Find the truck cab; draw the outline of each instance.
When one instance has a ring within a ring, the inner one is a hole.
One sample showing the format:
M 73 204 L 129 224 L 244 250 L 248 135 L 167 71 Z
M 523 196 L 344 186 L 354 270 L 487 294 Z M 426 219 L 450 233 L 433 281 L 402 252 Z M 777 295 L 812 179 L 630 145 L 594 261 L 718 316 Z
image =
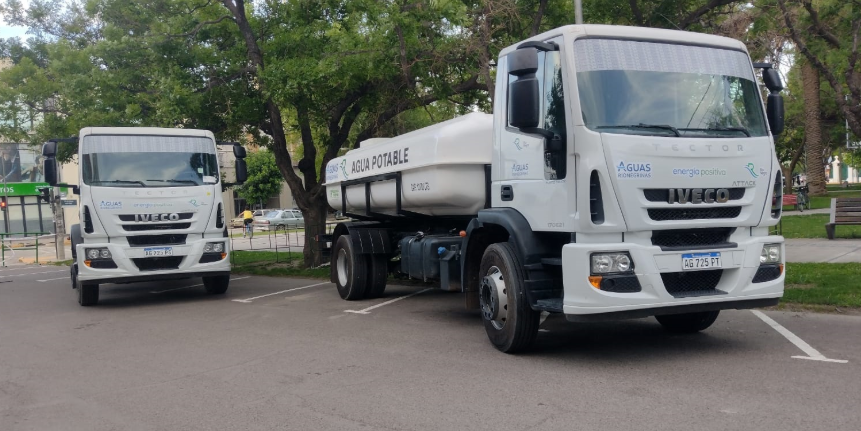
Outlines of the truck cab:
M 71 269 L 72 284 L 78 291 L 79 302 L 83 307 L 98 303 L 99 284 L 133 282 L 201 277 L 207 293 L 222 294 L 228 289 L 230 269 L 229 243 L 226 239 L 225 210 L 221 195 L 223 179 L 217 157 L 216 142 L 212 132 L 201 130 L 149 128 L 110 128 L 93 127 L 81 129 L 78 138 L 79 179 L 75 187 L 80 195 L 80 224 L 71 227 L 73 265 Z M 48 182 L 56 186 L 56 143 L 49 142 L 43 146 Z M 234 154 L 237 158 L 237 181 L 245 177 L 244 148 L 234 144 Z

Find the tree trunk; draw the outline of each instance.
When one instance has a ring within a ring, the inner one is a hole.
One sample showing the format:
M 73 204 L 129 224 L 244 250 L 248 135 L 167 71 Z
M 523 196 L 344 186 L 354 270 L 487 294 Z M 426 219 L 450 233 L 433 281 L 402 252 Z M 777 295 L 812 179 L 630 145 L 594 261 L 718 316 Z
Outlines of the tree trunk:
M 822 161 L 823 151 L 820 116 L 820 83 L 819 74 L 815 67 L 809 62 L 805 62 L 802 67 L 802 90 L 804 102 L 805 144 L 807 159 L 807 181 L 809 185 L 809 195 L 814 196 L 826 196 L 824 166 Z
M 307 208 L 300 208 L 303 212 L 305 223 L 305 237 L 303 253 L 305 267 L 318 267 L 324 263 L 320 251 L 320 247 L 316 239 L 317 235 L 322 235 L 327 233 L 326 218 L 327 220 L 328 204 L 323 193 L 321 198 L 314 199 L 311 206 Z

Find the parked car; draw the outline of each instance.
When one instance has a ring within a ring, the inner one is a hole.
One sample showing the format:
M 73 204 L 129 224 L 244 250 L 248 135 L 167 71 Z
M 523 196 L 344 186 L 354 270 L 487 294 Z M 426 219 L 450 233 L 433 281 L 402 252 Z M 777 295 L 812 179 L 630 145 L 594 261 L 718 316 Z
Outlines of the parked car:
M 268 231 L 289 229 L 304 226 L 304 219 L 299 211 L 289 210 L 273 210 L 268 212 L 264 216 L 255 217 L 253 224 L 255 230 Z
M 230 228 L 242 228 L 244 225 L 244 219 L 241 217 L 236 217 L 230 220 Z M 253 211 L 253 217 L 255 218 L 264 216 L 267 212 L 276 211 L 272 209 L 262 209 Z

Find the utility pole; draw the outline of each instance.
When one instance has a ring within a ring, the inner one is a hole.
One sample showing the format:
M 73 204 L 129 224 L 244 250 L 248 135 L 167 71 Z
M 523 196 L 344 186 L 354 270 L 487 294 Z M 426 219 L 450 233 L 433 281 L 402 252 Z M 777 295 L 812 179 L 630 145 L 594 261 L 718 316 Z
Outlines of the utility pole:
M 65 259 L 65 248 L 64 244 L 65 234 L 65 230 L 64 211 L 59 187 L 53 187 L 52 206 L 54 214 L 55 230 L 55 238 L 56 258 L 61 261 Z
M 583 24 L 582 4 L 582 0 L 574 0 L 575 10 L 575 24 L 579 24 L 577 25 Z

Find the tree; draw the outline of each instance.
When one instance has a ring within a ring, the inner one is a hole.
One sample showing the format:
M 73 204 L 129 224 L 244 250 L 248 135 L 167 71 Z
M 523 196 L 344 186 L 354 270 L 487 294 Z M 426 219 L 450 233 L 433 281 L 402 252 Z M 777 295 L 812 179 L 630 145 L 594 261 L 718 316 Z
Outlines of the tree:
M 823 151 L 820 117 L 820 83 L 819 74 L 816 68 L 807 61 L 802 66 L 802 89 L 804 97 L 804 103 L 805 145 L 807 157 L 807 179 L 810 189 L 810 195 L 821 196 L 826 194 L 824 168 L 822 161 Z
M 267 202 L 270 197 L 280 194 L 283 184 L 283 178 L 280 172 L 274 156 L 270 151 L 261 150 L 250 152 L 246 159 L 248 171 L 248 176 L 246 182 L 240 187 L 236 191 L 239 196 L 247 201 L 249 205 Z

